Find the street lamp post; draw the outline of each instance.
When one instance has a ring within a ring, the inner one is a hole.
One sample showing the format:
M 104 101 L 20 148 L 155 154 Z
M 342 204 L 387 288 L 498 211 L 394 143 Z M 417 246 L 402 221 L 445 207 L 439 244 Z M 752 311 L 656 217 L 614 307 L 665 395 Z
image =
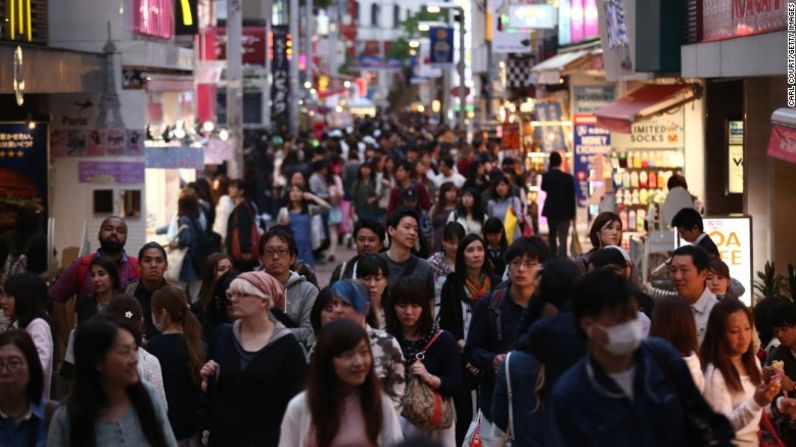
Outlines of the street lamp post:
M 454 10 L 459 14 L 461 19 L 459 25 L 459 54 L 460 60 L 457 66 L 458 72 L 460 78 L 459 87 L 459 109 L 457 123 L 458 129 L 465 129 L 465 103 L 466 99 L 465 82 L 465 37 L 464 16 L 465 12 L 463 7 L 457 5 L 443 4 L 434 4 L 426 6 L 426 10 L 430 13 L 438 13 L 443 9 L 450 9 Z M 449 93 L 445 92 L 446 96 Z

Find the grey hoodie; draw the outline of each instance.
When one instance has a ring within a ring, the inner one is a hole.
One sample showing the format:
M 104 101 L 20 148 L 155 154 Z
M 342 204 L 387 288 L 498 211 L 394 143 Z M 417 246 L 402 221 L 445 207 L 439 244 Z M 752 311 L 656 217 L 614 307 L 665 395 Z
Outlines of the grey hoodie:
M 283 310 L 287 315 L 298 327 L 289 329 L 303 346 L 307 347 L 310 342 L 313 331 L 310 318 L 312 308 L 319 292 L 317 288 L 303 276 L 302 276 L 292 270 L 285 287 L 286 291 L 285 307 Z

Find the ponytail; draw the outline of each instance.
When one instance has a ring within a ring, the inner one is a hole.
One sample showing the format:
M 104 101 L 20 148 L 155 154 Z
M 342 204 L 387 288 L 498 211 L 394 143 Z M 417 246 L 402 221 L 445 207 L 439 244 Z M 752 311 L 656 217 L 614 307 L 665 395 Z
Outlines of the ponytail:
M 202 340 L 202 327 L 198 320 L 191 311 L 185 293 L 177 287 L 171 286 L 165 286 L 154 293 L 152 297 L 152 307 L 153 311 L 165 310 L 173 322 L 180 324 L 188 355 L 187 371 L 192 380 L 197 386 L 201 383 L 200 370 L 204 362 L 205 355 Z

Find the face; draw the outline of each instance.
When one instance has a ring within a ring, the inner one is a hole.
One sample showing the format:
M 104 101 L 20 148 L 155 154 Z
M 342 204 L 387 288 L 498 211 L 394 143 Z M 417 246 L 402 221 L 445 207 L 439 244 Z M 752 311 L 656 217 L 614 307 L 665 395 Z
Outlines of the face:
M 727 344 L 728 350 L 731 356 L 739 356 L 747 352 L 750 346 L 752 339 L 752 326 L 746 314 L 743 310 L 739 310 L 727 317 L 725 332 L 725 340 Z
M 156 248 L 152 248 L 144 251 L 143 255 L 139 261 L 141 268 L 141 273 L 143 278 L 150 281 L 161 281 L 168 266 L 166 259 L 162 251 Z
M 296 186 L 305 187 L 305 180 L 303 175 L 299 172 L 294 172 L 291 176 L 290 183 L 291 185 Z
M 340 299 L 336 297 L 333 297 L 331 305 L 332 311 L 332 320 L 343 319 L 348 319 L 359 322 L 363 321 L 364 317 L 356 311 L 356 309 L 347 302 Z
M 303 200 L 303 191 L 298 187 L 292 187 L 289 192 L 289 200 L 292 202 L 299 202 Z
M 111 252 L 117 252 L 122 250 L 126 242 L 127 236 L 127 227 L 123 220 L 118 218 L 109 218 L 104 221 L 100 230 L 99 237 L 99 241 L 104 249 Z
M 216 268 L 216 280 L 223 276 L 227 271 L 231 270 L 233 266 L 231 261 L 227 258 L 223 258 L 218 261 Z
M 669 274 L 675 289 L 679 295 L 693 302 L 694 302 L 700 297 L 704 290 L 707 273 L 707 269 L 699 272 L 694 264 L 691 255 L 681 255 L 679 256 L 674 256 L 669 267 Z
M 263 249 L 261 261 L 267 272 L 272 275 L 282 275 L 289 271 L 290 267 L 295 261 L 295 254 L 290 253 L 287 242 L 278 237 L 271 237 L 266 243 Z
M 536 283 L 537 277 L 541 269 L 541 265 L 537 259 L 526 256 L 520 256 L 513 259 L 509 264 L 509 275 L 511 283 L 517 286 L 523 288 L 533 287 Z
M 443 175 L 447 177 L 450 176 L 451 172 L 452 172 L 450 167 L 448 167 L 445 163 L 441 163 L 439 167 L 440 171 Z
M 6 293 L 4 290 L 0 295 L 0 308 L 2 308 L 4 315 L 10 318 L 15 317 L 15 297 Z
M 495 248 L 499 248 L 503 235 L 500 233 L 487 233 L 486 236 L 487 241 L 491 247 Z
M 462 206 L 467 209 L 471 208 L 474 204 L 474 198 L 472 194 L 470 193 L 466 193 L 462 196 L 461 203 L 462 201 Z
M 464 253 L 464 257 L 465 263 L 468 268 L 479 269 L 483 268 L 485 260 L 485 252 L 483 244 L 480 241 L 476 240 L 470 243 L 465 249 Z
M 421 163 L 417 163 L 415 167 L 415 171 L 418 178 L 422 178 L 426 175 L 428 171 L 428 167 L 425 164 Z
M 415 328 L 422 314 L 422 307 L 415 303 L 400 303 L 395 305 L 394 306 L 394 311 L 397 318 L 404 328 Z
M 678 226 L 677 228 L 679 236 L 686 241 L 693 244 L 701 233 L 696 227 L 689 229 L 683 226 Z
M 368 228 L 361 228 L 355 237 L 356 250 L 359 256 L 363 256 L 376 254 L 382 249 L 382 242 L 376 232 Z
M 796 344 L 796 324 L 791 326 L 773 327 L 775 337 L 777 337 L 783 345 L 787 346 L 793 349 Z
M 15 344 L 7 344 L 0 348 L 0 394 L 7 390 L 9 391 L 24 392 L 29 382 L 29 374 L 28 365 L 23 353 Z
M 455 188 L 450 190 L 449 190 L 445 193 L 445 197 L 444 195 L 446 201 L 451 204 L 455 203 L 455 202 L 457 198 L 457 192 Z
M 382 295 L 388 284 L 388 278 L 380 272 L 376 275 L 369 275 L 357 279 L 368 289 L 370 296 L 372 302 L 380 302 Z
M 505 182 L 499 182 L 496 187 L 496 191 L 499 197 L 505 197 L 508 195 L 509 189 L 509 185 Z
M 92 265 L 90 272 L 90 276 L 92 288 L 95 294 L 105 293 L 112 288 L 112 280 L 110 276 L 106 270 L 102 267 L 98 265 Z
M 248 294 L 244 294 L 237 291 L 230 290 L 226 293 L 230 303 L 230 309 L 233 319 L 241 319 L 261 314 L 268 309 L 268 301 L 258 296 Z
M 366 380 L 372 364 L 372 354 L 370 348 L 365 340 L 361 340 L 357 346 L 350 350 L 342 352 L 340 355 L 333 358 L 333 364 L 335 373 L 342 384 L 349 386 L 356 387 L 362 385 Z
M 606 328 L 625 323 L 634 320 L 638 318 L 638 306 L 635 300 L 632 300 L 630 305 L 625 308 L 620 308 L 608 310 L 603 310 L 596 318 L 582 317 L 580 323 L 581 327 L 586 334 L 591 334 L 589 338 L 591 339 L 593 346 L 600 348 L 608 344 L 609 338 L 605 331 L 593 323 L 595 323 Z
M 401 182 L 403 182 L 406 178 L 407 180 L 408 175 L 407 171 L 402 167 L 399 167 L 395 172 L 395 180 Z
M 730 282 L 729 278 L 711 271 L 708 271 L 706 282 L 706 284 L 710 291 L 716 295 L 725 295 L 729 286 Z
M 240 197 L 241 197 L 241 191 L 238 187 L 234 185 L 230 185 L 228 189 L 228 194 L 231 199 L 236 199 Z
M 455 259 L 459 241 L 459 240 L 455 238 L 451 240 L 443 240 L 442 244 L 445 255 L 451 259 Z
M 371 166 L 367 165 L 363 165 L 360 170 L 361 176 L 365 179 L 369 179 L 372 174 Z
M 602 246 L 613 245 L 620 245 L 622 236 L 622 225 L 620 221 L 610 221 L 602 227 L 600 231 L 599 236 Z
M 121 328 L 117 330 L 116 336 L 112 345 L 104 357 L 97 365 L 97 369 L 104 382 L 112 384 L 121 387 L 125 387 L 137 383 L 139 379 L 137 368 L 138 362 L 138 348 L 131 333 Z
M 399 222 L 397 227 L 389 227 L 388 229 L 392 243 L 396 243 L 406 248 L 411 249 L 417 241 L 418 231 L 418 225 L 416 220 L 410 216 L 404 216 Z

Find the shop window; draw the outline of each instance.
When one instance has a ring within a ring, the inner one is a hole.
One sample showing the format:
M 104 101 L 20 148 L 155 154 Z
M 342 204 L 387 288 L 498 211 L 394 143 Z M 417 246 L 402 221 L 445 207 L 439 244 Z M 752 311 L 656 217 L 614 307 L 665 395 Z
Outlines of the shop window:
M 94 190 L 93 195 L 93 214 L 114 214 L 113 195 L 113 190 Z
M 352 16 L 352 24 L 354 25 L 358 25 L 359 23 L 359 16 L 360 6 L 359 2 L 354 1 L 353 4 L 351 12 Z
M 371 25 L 374 27 L 378 27 L 379 25 L 380 7 L 378 4 L 373 4 L 371 7 Z
M 401 13 L 400 6 L 396 3 L 393 7 L 393 27 L 395 28 L 399 28 L 401 23 L 400 11 Z
M 125 218 L 136 218 L 141 216 L 141 190 L 124 190 L 122 193 L 122 199 L 123 207 L 121 215 Z

